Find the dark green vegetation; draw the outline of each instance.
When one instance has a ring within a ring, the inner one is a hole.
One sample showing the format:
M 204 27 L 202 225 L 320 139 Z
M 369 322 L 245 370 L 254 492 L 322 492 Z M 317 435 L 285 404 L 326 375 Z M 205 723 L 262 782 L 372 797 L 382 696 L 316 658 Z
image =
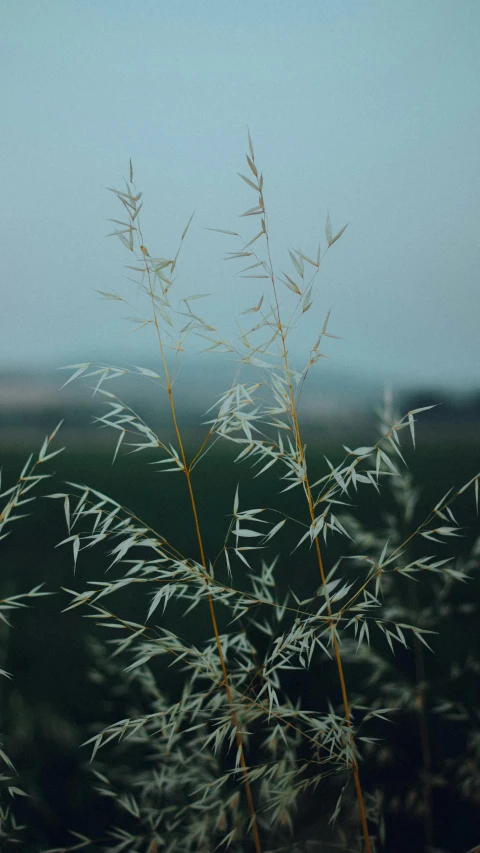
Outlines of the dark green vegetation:
M 91 638 L 103 641 L 105 632 L 78 610 L 61 614 L 69 599 L 59 588 L 84 588 L 86 581 L 101 578 L 108 562 L 98 549 L 81 553 L 74 580 L 69 546 L 53 547 L 66 535 L 63 516 L 57 503 L 43 499 L 36 503 L 32 517 L 18 521 L 2 545 L 2 597 L 23 592 L 41 582 L 56 595 L 33 602 L 31 607 L 13 614 L 11 629 L 1 626 L 3 668 L 15 674 L 11 681 L 2 680 L 4 748 L 17 767 L 20 786 L 32 796 L 15 800 L 17 817 L 27 825 L 25 849 L 71 844 L 68 828 L 100 839 L 112 820 L 112 804 L 94 792 L 88 764 L 90 749 L 79 745 L 98 730 L 100 723 L 114 722 L 130 714 L 137 698 L 107 678 L 107 686 L 94 676 Z M 478 841 L 478 789 L 462 791 L 462 778 L 450 768 L 467 749 L 466 734 L 471 722 L 464 717 L 478 701 L 479 668 L 465 668 L 465 661 L 480 659 L 478 624 L 479 583 L 473 581 L 455 586 L 439 635 L 430 640 L 434 652 L 424 656 L 431 764 L 433 817 L 442 849 L 462 853 Z M 49 491 L 59 491 L 61 479 L 93 485 L 132 509 L 160 532 L 167 527 L 171 541 L 181 543 L 187 553 L 195 550 L 195 536 L 191 525 L 183 520 L 189 507 L 183 481 L 176 475 L 159 475 L 149 464 L 139 465 L 136 456 L 121 455 L 112 468 L 112 454 L 100 451 L 94 455 L 68 451 L 55 459 L 56 475 Z M 424 850 L 424 818 L 414 797 L 404 811 L 409 792 L 422 784 L 422 744 L 414 712 L 405 712 L 385 726 L 386 745 L 380 769 L 371 767 L 388 798 L 393 793 L 401 802 L 387 812 L 388 851 Z M 209 552 L 220 548 L 222 532 L 209 519 L 229 521 L 228 513 L 238 481 L 248 505 L 268 504 L 275 476 L 251 482 L 247 466 L 232 465 L 233 451 L 227 445 L 205 457 L 196 471 L 199 509 Z M 417 429 L 419 448 L 407 456 L 416 480 L 423 486 L 417 514 L 420 519 L 447 489 L 466 482 L 479 457 L 479 443 L 457 442 L 446 431 L 441 445 L 435 444 L 426 413 Z M 307 681 L 301 674 L 291 678 L 291 693 L 310 706 L 318 704 L 318 685 L 339 703 L 338 687 L 325 667 L 316 665 Z M 143 620 L 147 601 L 141 589 L 136 601 L 129 592 L 117 596 L 115 611 L 131 619 Z M 468 554 L 478 522 L 472 501 L 463 501 L 462 522 L 469 527 L 463 540 L 456 540 L 453 552 Z M 210 635 L 208 612 L 205 605 L 195 611 L 195 620 L 183 620 L 182 629 L 195 643 Z M 328 813 L 328 800 L 320 789 L 304 806 L 305 835 L 320 813 Z M 415 682 L 415 652 L 397 649 L 393 665 L 407 682 Z M 12 483 L 24 465 L 26 453 L 10 452 L 3 459 L 4 482 Z M 312 468 L 322 470 L 324 452 L 335 465 L 342 459 L 337 446 L 310 446 Z M 371 499 L 363 519 L 369 527 L 378 527 L 386 508 L 382 500 Z M 180 684 L 175 669 L 159 668 L 160 688 L 174 694 Z M 435 715 L 436 694 L 457 702 L 449 720 Z M 306 590 L 312 562 L 304 553 L 295 563 L 296 584 L 304 571 Z M 172 603 L 159 623 L 171 627 L 183 609 Z M 279 587 L 288 588 L 288 558 L 279 565 Z M 364 690 L 362 665 L 356 667 L 356 683 L 348 684 L 352 692 Z M 390 661 L 389 650 L 379 643 L 381 659 Z M 448 555 L 452 548 L 439 546 L 439 556 Z

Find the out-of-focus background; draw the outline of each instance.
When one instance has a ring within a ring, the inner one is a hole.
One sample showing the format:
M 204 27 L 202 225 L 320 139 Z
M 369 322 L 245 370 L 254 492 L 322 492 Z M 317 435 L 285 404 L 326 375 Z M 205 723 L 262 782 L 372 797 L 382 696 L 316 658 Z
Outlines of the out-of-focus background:
M 182 484 L 160 477 L 138 456 L 121 455 L 111 467 L 115 437 L 92 422 L 104 410 L 89 381 L 62 385 L 70 374 L 59 367 L 88 362 L 159 368 L 151 327 L 131 333 L 138 291 L 125 266 L 132 258 L 116 238 L 105 239 L 122 208 L 107 187 L 121 188 L 132 158 L 137 187 L 144 192 L 143 227 L 149 254 L 171 258 L 190 215 L 195 211 L 178 267 L 175 289 L 181 297 L 208 293 L 200 303 L 202 316 L 234 340 L 249 318 L 240 315 L 261 299 L 264 281 L 239 278 L 225 254 L 239 248 L 232 238 L 206 229 L 240 230 L 249 240 L 256 232 L 237 217 L 257 200 L 235 173 L 244 172 L 248 125 L 264 182 L 276 269 L 289 271 L 288 247 L 315 257 L 319 241 L 324 252 L 327 213 L 335 233 L 348 221 L 348 228 L 322 261 L 314 305 L 291 335 L 292 360 L 300 370 L 331 308 L 326 354 L 306 381 L 301 408 L 305 437 L 315 465 L 321 466 L 324 453 L 336 462 L 345 445 L 370 443 L 385 387 L 391 390 L 400 411 L 435 404 L 418 425 L 418 452 L 407 459 L 422 483 L 425 506 L 478 472 L 480 455 L 479 294 L 479 5 L 471 0 L 390 3 L 347 0 L 206 3 L 111 0 L 3 0 L 0 61 L 2 88 L 2 226 L 0 336 L 0 450 L 5 486 L 12 485 L 27 457 L 62 418 L 57 444 L 67 449 L 52 462 L 54 492 L 64 479 L 89 484 L 133 507 L 150 522 L 190 541 L 181 520 Z M 78 747 L 100 712 L 115 720 L 116 708 L 80 678 L 88 662 L 87 634 L 95 629 L 76 613 L 57 616 L 66 599 L 60 591 L 12 618 L 12 628 L 2 628 L 2 665 L 15 677 L 2 687 L 2 724 L 7 746 L 33 798 L 24 811 L 46 843 L 64 844 L 67 824 L 80 831 L 102 832 L 109 816 L 87 792 L 79 766 Z M 70 552 L 53 546 L 66 535 L 58 505 L 44 500 L 34 505 L 32 519 L 20 519 L 2 546 L 1 596 L 14 595 L 42 582 L 50 592 L 100 578 L 106 566 L 92 552 L 73 578 Z M 235 375 L 235 358 L 204 353 L 205 340 L 189 338 L 175 390 L 188 451 L 192 452 L 203 434 L 206 411 Z M 237 482 L 249 474 L 227 465 L 230 455 L 214 450 L 198 479 L 204 518 L 226 517 Z M 149 385 L 123 380 L 113 388 L 166 436 L 171 432 L 167 401 Z M 132 302 L 132 309 L 100 298 L 98 291 L 115 291 Z

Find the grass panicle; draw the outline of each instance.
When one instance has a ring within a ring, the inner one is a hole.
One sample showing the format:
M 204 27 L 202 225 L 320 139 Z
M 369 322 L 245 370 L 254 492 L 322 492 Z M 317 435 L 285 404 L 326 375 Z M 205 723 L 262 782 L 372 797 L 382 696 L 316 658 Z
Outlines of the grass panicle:
M 88 739 L 96 790 L 115 803 L 116 820 L 103 840 L 76 833 L 70 851 L 96 846 L 110 852 L 183 853 L 361 850 L 370 853 L 391 850 L 391 833 L 412 820 L 425 850 L 441 849 L 435 791 L 450 780 L 470 802 L 479 796 L 480 730 L 475 704 L 459 698 L 453 685 L 457 671 L 431 664 L 431 648 L 439 655 L 443 624 L 465 605 L 461 590 L 471 587 L 480 551 L 478 538 L 466 556 L 456 556 L 455 545 L 466 535 L 456 513 L 473 501 L 478 513 L 478 474 L 440 499 L 429 513 L 422 514 L 419 493 L 405 460 L 415 446 L 415 424 L 431 405 L 397 414 L 387 394 L 377 434 L 368 446 L 344 447 L 343 459 L 336 463 L 309 452 L 302 434 L 302 395 L 309 372 L 320 368 L 331 333 L 331 312 L 318 306 L 317 286 L 321 267 L 346 230 L 326 220 L 325 237 L 318 246 L 287 250 L 285 263 L 278 265 L 272 256 L 266 188 L 249 133 L 243 189 L 251 197 L 239 217 L 243 229 L 210 228 L 228 243 L 225 258 L 238 267 L 235 276 L 255 282 L 256 298 L 238 316 L 238 333 L 232 340 L 206 318 L 202 292 L 188 297 L 178 292 L 182 253 L 192 221 L 190 217 L 175 248 L 147 248 L 142 226 L 143 198 L 135 183 L 132 164 L 124 188 L 111 190 L 122 211 L 113 231 L 128 252 L 139 300 L 131 319 L 135 329 L 153 335 L 155 369 L 84 363 L 70 365 L 68 381 L 87 379 L 106 405 L 97 423 L 114 431 L 113 461 L 125 451 L 145 456 L 165 478 L 179 474 L 189 503 L 181 519 L 183 536 L 172 536 L 163 517 L 153 527 L 131 509 L 89 484 L 70 483 L 50 496 L 62 502 L 68 534 L 60 544 L 72 547 L 74 565 L 80 568 L 93 547 L 108 555 L 106 578 L 67 592 L 66 612 L 80 607 L 104 632 L 106 640 L 91 640 L 95 680 L 131 696 L 129 716 L 97 727 Z M 207 411 L 198 447 L 185 438 L 176 398 L 176 384 L 183 351 L 194 336 L 205 349 L 235 364 L 235 379 Z M 251 467 L 257 497 L 252 506 L 243 474 L 235 492 L 223 495 L 227 516 L 206 520 L 200 498 L 204 456 L 221 443 L 233 451 L 232 465 Z M 149 382 L 152 396 L 170 411 L 171 435 L 159 434 L 112 389 L 127 375 Z M 402 751 L 401 726 L 407 727 L 420 745 L 421 767 L 405 788 L 391 786 Z M 466 732 L 464 754 L 439 760 L 432 740 L 441 720 L 460 720 Z M 304 314 L 316 310 L 320 327 L 304 365 L 296 367 L 290 341 Z M 53 456 L 45 445 L 36 464 L 26 468 L 0 521 L 6 523 L 29 489 L 40 481 L 35 467 Z M 471 655 L 462 669 L 462 679 L 478 676 L 480 663 Z M 365 522 L 362 506 L 380 505 L 377 525 Z M 129 297 L 102 291 L 103 298 L 131 306 Z

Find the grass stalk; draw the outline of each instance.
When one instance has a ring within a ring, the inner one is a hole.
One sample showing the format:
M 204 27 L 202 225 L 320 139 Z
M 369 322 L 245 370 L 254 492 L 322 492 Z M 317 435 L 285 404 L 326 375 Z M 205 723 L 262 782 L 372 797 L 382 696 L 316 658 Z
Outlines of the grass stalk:
M 162 386 L 167 394 L 175 438 L 169 446 L 128 406 L 108 392 L 110 412 L 96 421 L 120 431 L 114 458 L 127 432 L 135 451 L 153 449 L 162 472 L 183 472 L 196 541 L 193 548 L 196 558 L 180 552 L 135 513 L 97 490 L 71 483 L 80 493 L 74 509 L 67 493 L 53 495 L 62 499 L 75 562 L 79 551 L 108 539 L 114 542 L 111 567 L 122 568 L 120 576 L 76 594 L 67 610 L 87 603 L 101 627 L 126 629 L 127 636 L 115 633 L 113 656 L 132 657 L 130 665 L 115 670 L 115 677 L 128 688 L 134 680 L 143 698 L 128 718 L 110 724 L 90 739 L 94 754 L 117 736 L 122 740 L 121 762 L 129 748 L 144 750 L 154 763 L 139 767 L 134 752 L 120 781 L 105 769 L 103 794 L 113 797 L 109 776 L 117 786 L 118 806 L 128 811 L 127 829 L 115 826 L 113 851 L 126 848 L 152 853 L 168 839 L 169 849 L 214 853 L 221 843 L 236 853 L 265 848 L 303 853 L 310 843 L 324 844 L 314 815 L 310 839 L 304 839 L 298 807 L 308 810 L 312 791 L 339 772 L 354 786 L 355 828 L 347 820 L 338 832 L 342 850 L 352 850 L 352 832 L 365 853 L 373 853 L 372 825 L 378 826 L 375 843 L 385 848 L 390 810 L 398 807 L 387 786 L 366 773 L 360 779 L 358 743 L 367 767 L 390 761 L 394 752 L 370 732 L 389 712 L 415 713 L 420 730 L 423 768 L 405 804 L 418 803 L 421 778 L 427 845 L 433 846 L 433 826 L 430 747 L 427 728 L 422 645 L 436 619 L 431 610 L 414 608 L 415 625 L 408 622 L 413 608 L 395 586 L 409 584 L 417 572 L 441 581 L 447 594 L 454 579 L 464 581 L 475 562 L 475 550 L 465 571 L 429 553 L 415 560 L 407 546 L 416 537 L 438 542 L 461 533 L 449 504 L 472 486 L 478 506 L 478 475 L 439 502 L 425 520 L 401 531 L 395 513 L 385 515 L 386 527 L 370 529 L 351 508 L 351 493 L 368 488 L 382 497 L 380 486 L 386 482 L 397 507 L 412 505 L 414 491 L 392 462 L 403 459 L 398 432 L 407 427 L 414 441 L 415 408 L 395 424 L 385 409 L 382 437 L 369 447 L 345 448 L 347 457 L 315 482 L 309 473 L 298 414 L 307 372 L 321 357 L 330 311 L 302 372 L 293 369 L 290 332 L 313 303 L 312 286 L 320 267 L 320 245 L 314 261 L 299 249 L 289 253 L 294 272 L 274 273 L 263 188 L 249 137 L 249 177 L 241 176 L 258 194 L 258 204 L 241 215 L 261 217 L 261 230 L 248 243 L 235 231 L 220 231 L 241 240 L 244 248 L 226 255 L 247 265 L 238 275 L 266 281 L 269 296 L 257 292 L 255 305 L 241 314 L 257 315 L 253 326 L 233 345 L 192 309 L 189 301 L 206 296 L 192 293 L 172 309 L 168 293 L 188 225 L 173 260 L 151 257 L 144 244 L 132 171 L 126 192 L 114 191 L 130 217 L 114 232 L 138 260 L 139 288 L 148 299 L 150 319 L 130 318 L 141 325 L 154 324 L 161 361 L 159 373 L 138 366 L 135 371 Z M 261 475 L 275 464 L 286 470 L 282 492 L 301 487 L 309 510 L 284 512 L 282 504 L 245 509 L 238 482 L 228 525 L 220 519 L 216 557 L 205 553 L 204 537 L 208 516 L 200 518 L 194 469 L 218 440 L 231 440 L 240 451 L 234 461 L 250 460 Z M 190 451 L 182 436 L 178 393 L 174 393 L 178 354 L 190 333 L 210 342 L 206 349 L 235 354 L 240 364 L 260 369 L 261 382 L 236 379 L 211 409 L 219 408 L 198 451 Z M 98 600 L 136 583 L 152 598 L 146 618 L 140 624 L 106 610 Z M 305 579 L 291 580 L 297 566 L 277 561 L 280 553 L 291 553 L 289 535 L 301 529 L 296 548 L 313 542 L 320 583 L 305 599 Z M 173 623 L 147 625 L 153 613 L 172 598 L 185 614 L 208 604 L 208 624 L 194 626 L 200 640 L 186 639 Z M 303 707 L 301 697 L 313 666 L 334 658 L 337 710 L 324 695 L 318 708 Z M 407 636 L 414 637 L 416 689 L 384 658 L 386 643 L 393 654 L 397 643 L 408 649 Z M 173 701 L 158 688 L 155 659 L 165 654 L 182 674 L 182 691 Z M 72 365 L 77 376 L 101 376 L 96 386 L 133 370 L 85 365 Z M 348 551 L 326 572 L 325 555 L 332 535 L 348 538 Z M 362 664 L 361 698 L 354 705 L 352 663 Z M 280 547 L 269 562 L 270 542 L 287 523 Z M 230 616 L 229 628 L 220 634 L 218 615 L 221 606 Z M 341 815 L 345 785 L 334 806 L 330 823 Z M 333 235 L 327 216 L 327 252 L 346 228 Z M 148 558 L 127 559 L 128 551 L 139 547 Z M 441 602 L 443 593 L 432 583 L 433 600 Z M 128 834 L 132 815 L 137 819 L 138 833 Z M 234 769 L 226 755 L 237 744 Z M 361 568 L 359 577 L 345 568 L 350 564 Z M 107 298 L 127 302 L 115 294 L 103 294 Z M 249 764 L 244 755 L 250 735 Z M 385 692 L 390 707 L 380 707 Z M 253 551 L 262 557 L 254 568 Z M 251 247 L 261 238 L 262 251 Z M 468 774 L 467 761 L 458 773 Z
M 270 278 L 274 296 L 277 327 L 281 340 L 282 352 L 290 402 L 290 412 L 293 423 L 297 449 L 304 472 L 304 488 L 307 500 L 311 524 L 314 525 L 316 519 L 314 505 L 314 501 L 309 480 L 298 415 L 298 410 L 292 383 L 285 329 L 282 321 L 274 270 L 272 261 L 263 189 L 261 185 L 259 192 L 259 205 L 263 210 L 265 218 L 264 230 L 266 243 Z M 352 728 L 351 716 L 340 650 L 332 619 L 332 611 L 328 593 L 326 592 L 327 611 L 330 622 L 337 671 L 340 685 L 345 716 L 350 733 L 350 741 L 354 755 L 352 765 L 355 789 L 359 810 L 360 818 L 366 853 L 372 853 L 372 850 L 367 821 L 363 793 L 359 775 L 359 771 L 355 740 Z M 317 562 L 322 584 L 326 590 L 326 578 L 320 544 L 316 535 L 315 540 L 315 549 Z M 255 163 L 252 149 L 252 162 Z
M 148 278 L 151 302 L 155 326 L 167 388 L 173 424 L 182 462 L 184 475 L 186 479 L 200 557 L 205 574 L 207 585 L 209 585 L 209 576 L 194 491 L 191 476 L 191 467 L 188 463 L 176 413 L 172 384 L 165 354 L 155 301 L 150 269 L 147 257 L 145 261 Z M 235 738 L 240 757 L 240 762 L 246 798 L 251 821 L 251 827 L 256 853 L 261 853 L 261 843 L 257 824 L 256 813 L 247 768 L 242 737 L 238 717 L 234 708 L 232 695 L 225 658 L 221 645 L 220 636 L 213 598 L 209 591 L 208 596 L 208 606 L 222 673 L 224 686 L 235 732 Z M 138 225 L 141 240 L 143 246 L 143 237 Z

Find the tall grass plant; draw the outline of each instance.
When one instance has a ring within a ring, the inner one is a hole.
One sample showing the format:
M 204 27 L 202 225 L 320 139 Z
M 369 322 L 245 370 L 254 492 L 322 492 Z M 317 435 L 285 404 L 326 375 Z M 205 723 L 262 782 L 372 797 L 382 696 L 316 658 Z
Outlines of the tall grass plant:
M 452 699 L 452 661 L 442 651 L 441 631 L 453 613 L 471 613 L 456 588 L 472 589 L 480 546 L 472 535 L 468 556 L 459 557 L 454 546 L 465 533 L 456 516 L 455 504 L 472 499 L 478 509 L 478 475 L 441 497 L 429 513 L 418 518 L 418 492 L 405 461 L 407 443 L 415 445 L 416 420 L 429 406 L 398 415 L 387 395 L 377 435 L 366 446 L 346 447 L 340 465 L 310 453 L 302 436 L 302 393 L 311 369 L 321 370 L 325 343 L 331 337 L 330 312 L 318 306 L 317 281 L 326 256 L 335 251 L 346 226 L 334 232 L 328 216 L 321 246 L 289 251 L 281 269 L 272 256 L 267 199 L 250 136 L 242 185 L 252 199 L 239 220 L 246 229 L 213 228 L 228 244 L 227 259 L 240 266 L 237 275 L 256 282 L 258 298 L 238 316 L 238 333 L 232 341 L 204 317 L 202 293 L 182 297 L 179 287 L 182 253 L 193 220 L 189 220 L 175 249 L 146 247 L 142 227 L 142 194 L 135 185 L 132 165 L 124 188 L 112 191 L 121 209 L 113 231 L 127 251 L 139 301 L 134 327 L 151 334 L 158 366 L 129 368 L 85 363 L 70 365 L 71 380 L 87 379 L 106 406 L 99 425 L 115 431 L 114 462 L 123 451 L 143 455 L 159 474 L 159 488 L 165 490 L 172 475 L 182 480 L 187 502 L 180 510 L 183 535 L 172 540 L 167 517 L 153 526 L 93 484 L 71 483 L 51 496 L 62 502 L 68 532 L 62 543 L 73 548 L 74 566 L 87 561 L 91 548 L 101 548 L 107 560 L 105 578 L 73 590 L 66 609 L 80 608 L 105 631 L 105 641 L 92 644 L 96 680 L 131 695 L 131 715 L 97 728 L 88 740 L 97 790 L 115 804 L 117 819 L 101 842 L 76 831 L 72 850 L 96 845 L 107 851 L 206 853 L 219 849 L 245 852 L 333 850 L 386 851 L 396 849 L 394 836 L 413 824 L 420 850 L 442 850 L 436 792 L 451 783 L 471 802 L 479 796 L 480 729 L 474 703 Z M 205 415 L 204 437 L 194 450 L 185 441 L 175 393 L 186 342 L 195 336 L 204 348 L 233 361 L 236 378 Z M 214 519 L 203 517 L 201 494 L 217 488 L 216 480 L 202 481 L 202 462 L 219 442 L 234 450 L 223 463 L 248 468 L 254 481 L 223 496 L 226 514 Z M 148 384 L 150 398 L 169 408 L 173 430 L 172 441 L 157 433 L 113 389 L 123 376 L 132 375 Z M 307 312 L 317 312 L 320 328 L 306 364 L 296 367 L 289 342 Z M 434 740 L 444 719 L 461 728 L 462 753 L 438 759 Z M 410 778 L 403 778 L 402 733 L 409 731 L 421 755 Z M 131 308 L 130 297 L 107 291 L 101 296 Z M 463 660 L 462 672 L 478 673 L 479 665 L 472 656 Z M 365 522 L 364 505 L 373 507 L 379 523 Z M 431 649 L 440 660 L 430 666 Z

